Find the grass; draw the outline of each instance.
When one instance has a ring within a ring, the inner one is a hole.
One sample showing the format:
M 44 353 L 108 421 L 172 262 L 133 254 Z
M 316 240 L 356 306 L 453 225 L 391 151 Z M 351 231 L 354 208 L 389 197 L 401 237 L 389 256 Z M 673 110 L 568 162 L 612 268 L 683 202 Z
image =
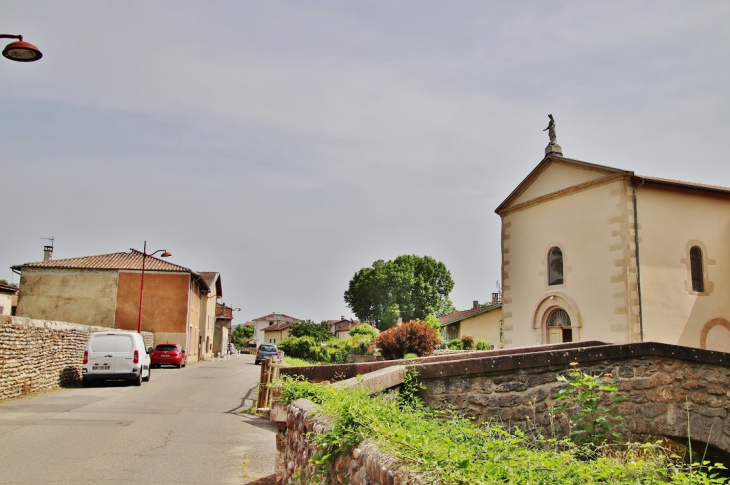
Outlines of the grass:
M 316 463 L 325 482 L 327 468 L 338 457 L 366 438 L 374 439 L 380 448 L 396 458 L 418 476 L 421 483 L 466 485 L 479 484 L 609 484 L 613 485 L 646 484 L 723 484 L 729 481 L 705 473 L 714 471 L 708 464 L 698 467 L 687 467 L 655 444 L 629 444 L 602 448 L 588 460 L 580 446 L 567 439 L 547 438 L 532 430 L 509 433 L 499 424 L 475 425 L 468 419 L 457 416 L 447 420 L 437 412 L 428 408 L 412 396 L 406 398 L 389 395 L 369 396 L 365 390 L 346 389 L 294 380 L 279 381 L 283 399 L 287 403 L 299 398 L 307 398 L 319 405 L 319 413 L 329 418 L 331 429 L 310 436 L 322 453 L 311 460 Z
M 286 365 L 293 367 L 299 367 L 312 366 L 321 365 L 321 362 L 312 362 L 302 359 L 290 357 L 285 356 L 283 362 Z

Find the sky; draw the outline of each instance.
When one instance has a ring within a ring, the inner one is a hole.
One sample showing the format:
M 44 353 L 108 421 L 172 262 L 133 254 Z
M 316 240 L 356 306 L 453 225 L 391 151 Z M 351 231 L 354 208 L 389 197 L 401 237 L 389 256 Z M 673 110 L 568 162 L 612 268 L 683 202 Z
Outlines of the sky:
M 11 265 L 42 260 L 46 237 L 55 237 L 55 259 L 139 250 L 168 249 L 173 255 L 168 261 L 196 270 L 220 272 L 225 304 L 243 309 L 235 314 L 234 325 L 275 311 L 314 321 L 354 316 L 342 297 L 354 273 L 379 259 L 390 260 L 402 254 L 428 255 L 446 264 L 456 284 L 450 297 L 458 310 L 490 299 L 500 277 L 500 218 L 493 211 L 544 157 L 549 113 L 556 118 L 557 139 L 566 157 L 665 178 L 730 186 L 730 3 L 726 1 L 429 1 L 218 1 L 4 0 L 0 9 L 0 33 L 21 34 L 44 53 L 34 64 L 0 60 L 0 277 L 18 283 Z

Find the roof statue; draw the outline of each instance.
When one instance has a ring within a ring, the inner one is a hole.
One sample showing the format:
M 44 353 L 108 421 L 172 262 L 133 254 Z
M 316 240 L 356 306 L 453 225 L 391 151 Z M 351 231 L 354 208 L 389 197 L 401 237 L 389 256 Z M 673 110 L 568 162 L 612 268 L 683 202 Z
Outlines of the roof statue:
M 547 128 L 541 131 L 548 131 L 550 141 L 545 150 L 546 155 L 552 154 L 553 155 L 562 156 L 562 149 L 556 140 L 556 133 L 555 129 L 556 125 L 553 115 L 549 114 L 548 116 L 550 120 Z

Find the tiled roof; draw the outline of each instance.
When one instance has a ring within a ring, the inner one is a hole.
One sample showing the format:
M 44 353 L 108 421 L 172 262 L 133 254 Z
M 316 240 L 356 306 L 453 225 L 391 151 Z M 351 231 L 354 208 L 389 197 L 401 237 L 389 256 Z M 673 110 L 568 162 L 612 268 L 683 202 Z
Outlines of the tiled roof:
M 4 292 L 5 293 L 11 293 L 15 294 L 19 291 L 19 287 L 10 285 L 6 285 L 0 284 L 0 291 Z
M 689 182 L 671 179 L 647 176 L 636 175 L 634 176 L 640 180 L 646 180 L 647 182 L 691 188 L 702 190 L 707 190 L 717 192 L 730 193 L 730 188 L 726 187 L 713 185 Z
M 243 324 L 247 327 L 254 327 L 255 325 L 253 321 L 248 321 Z
M 120 270 L 124 269 L 141 271 L 142 267 L 143 253 L 131 248 L 130 253 L 115 253 L 91 256 L 44 261 L 24 263 L 24 264 L 13 266 L 13 269 L 21 270 L 24 268 L 60 268 L 83 269 L 115 269 Z M 173 264 L 161 259 L 155 257 L 147 256 L 145 264 L 145 270 L 156 271 L 183 272 L 198 274 L 188 268 Z
M 295 322 L 283 322 L 285 323 L 274 324 L 267 327 L 263 329 L 264 332 L 275 331 L 280 331 L 285 329 L 293 325 L 294 325 Z
M 279 321 L 289 321 L 293 323 L 300 322 L 301 320 L 289 316 L 281 313 L 274 313 L 253 319 L 253 321 L 272 321 L 270 320 Z
M 499 303 L 483 307 L 472 308 L 467 310 L 459 311 L 443 316 L 438 319 L 442 326 L 458 322 L 477 315 L 483 313 L 491 311 L 498 308 L 501 308 L 502 304 Z
M 202 279 L 209 288 L 211 288 L 215 285 L 217 292 L 217 296 L 220 297 L 222 296 L 219 272 L 199 272 Z

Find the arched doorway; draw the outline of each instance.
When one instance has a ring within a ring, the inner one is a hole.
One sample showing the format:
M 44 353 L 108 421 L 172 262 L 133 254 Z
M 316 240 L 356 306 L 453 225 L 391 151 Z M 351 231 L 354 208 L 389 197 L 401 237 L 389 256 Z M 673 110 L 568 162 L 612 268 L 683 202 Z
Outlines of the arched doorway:
M 547 314 L 547 330 L 548 344 L 560 343 L 573 341 L 572 332 L 572 327 L 570 317 L 567 311 L 562 308 L 554 308 Z

